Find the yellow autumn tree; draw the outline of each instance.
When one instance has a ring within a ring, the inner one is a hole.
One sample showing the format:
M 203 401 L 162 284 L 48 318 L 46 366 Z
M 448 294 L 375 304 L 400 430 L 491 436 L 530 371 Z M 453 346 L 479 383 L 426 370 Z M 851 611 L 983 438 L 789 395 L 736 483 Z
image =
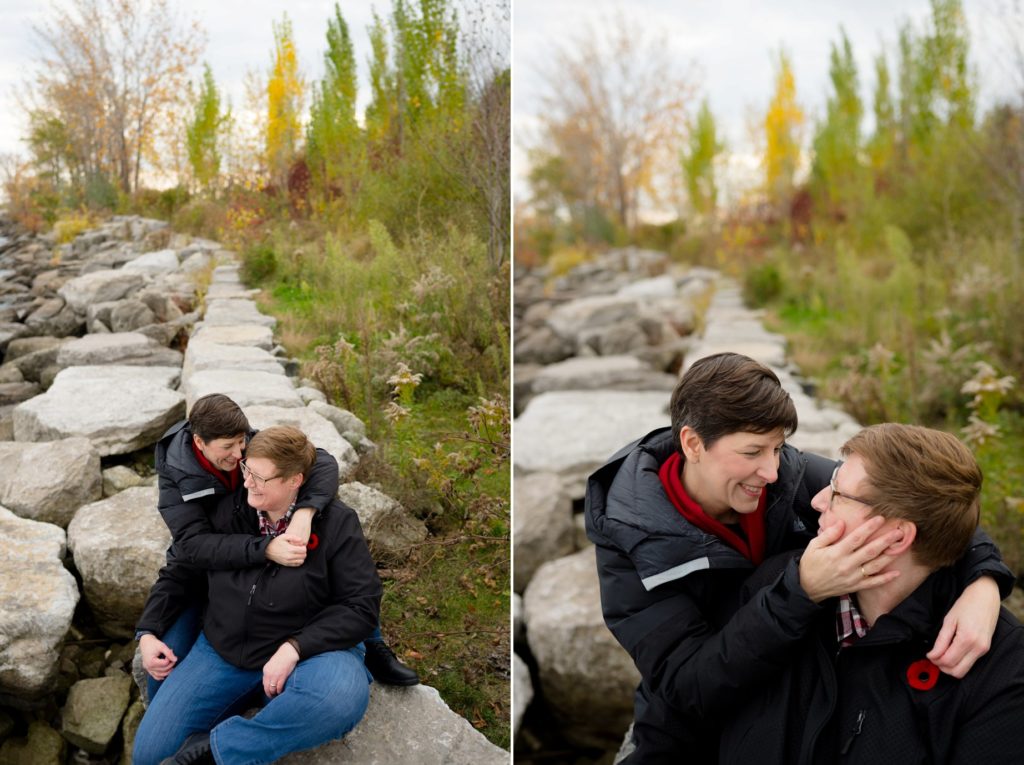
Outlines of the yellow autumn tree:
M 300 116 L 302 112 L 305 82 L 299 69 L 291 23 L 286 14 L 280 24 L 274 24 L 275 46 L 272 65 L 267 85 L 266 164 L 272 181 L 283 186 L 287 180 L 288 169 L 298 150 L 301 133 Z
M 774 92 L 763 122 L 766 142 L 763 162 L 765 170 L 766 193 L 770 201 L 781 210 L 785 209 L 792 196 L 796 171 L 799 165 L 802 133 L 805 116 L 796 99 L 796 86 L 789 55 L 783 49 L 779 54 L 776 63 Z

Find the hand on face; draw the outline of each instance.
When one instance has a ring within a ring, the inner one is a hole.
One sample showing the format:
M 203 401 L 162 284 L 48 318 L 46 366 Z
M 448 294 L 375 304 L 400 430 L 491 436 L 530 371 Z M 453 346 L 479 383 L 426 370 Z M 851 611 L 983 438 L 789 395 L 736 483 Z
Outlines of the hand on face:
M 887 584 L 900 575 L 898 571 L 886 570 L 896 557 L 887 553 L 888 548 L 902 539 L 902 532 L 897 527 L 881 531 L 886 524 L 886 518 L 875 516 L 867 520 L 845 535 L 846 526 L 842 519 L 821 528 L 817 537 L 809 543 L 800 560 L 800 583 L 809 598 L 816 603 L 828 598 L 872 588 Z

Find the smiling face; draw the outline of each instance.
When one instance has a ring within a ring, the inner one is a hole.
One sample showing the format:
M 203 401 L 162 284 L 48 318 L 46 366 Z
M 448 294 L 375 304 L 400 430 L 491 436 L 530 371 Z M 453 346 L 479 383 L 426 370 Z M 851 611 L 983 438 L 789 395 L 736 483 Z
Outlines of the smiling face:
M 741 514 L 753 513 L 757 508 L 760 496 L 767 485 L 776 481 L 778 477 L 779 457 L 784 440 L 783 429 L 765 433 L 737 432 L 721 437 L 707 449 L 692 428 L 684 427 L 679 435 L 685 458 L 683 480 L 686 491 L 702 508 L 706 514 L 724 523 L 735 523 Z
M 250 457 L 245 464 L 246 469 L 243 470 L 244 484 L 248 494 L 247 500 L 249 505 L 255 509 L 264 511 L 274 516 L 283 514 L 294 500 L 302 478 L 301 474 L 288 477 L 281 476 L 276 466 L 270 459 L 262 457 Z
M 218 438 L 205 441 L 198 435 L 193 435 L 194 442 L 206 458 L 218 469 L 227 472 L 233 471 L 242 458 L 246 443 L 245 432 L 230 438 Z

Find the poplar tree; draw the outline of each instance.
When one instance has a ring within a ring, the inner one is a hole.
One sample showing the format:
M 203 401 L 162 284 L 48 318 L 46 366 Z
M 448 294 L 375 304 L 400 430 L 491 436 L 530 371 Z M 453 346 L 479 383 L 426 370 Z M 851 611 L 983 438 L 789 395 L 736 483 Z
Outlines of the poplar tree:
M 298 150 L 301 133 L 300 119 L 305 83 L 299 70 L 291 23 L 286 14 L 280 24 L 274 23 L 275 46 L 270 75 L 267 84 L 267 120 L 265 149 L 267 166 L 273 181 L 281 185 L 286 182 L 289 167 Z
M 796 100 L 796 86 L 789 55 L 783 49 L 779 54 L 776 62 L 775 81 L 773 95 L 763 121 L 766 143 L 764 161 L 766 191 L 770 199 L 784 210 L 791 198 L 800 157 L 801 132 L 805 117 Z
M 210 66 L 206 64 L 204 68 L 203 80 L 195 106 L 193 118 L 187 126 L 186 137 L 188 158 L 196 181 L 204 188 L 210 187 L 218 177 L 221 164 L 221 157 L 218 147 L 219 132 L 230 115 L 222 115 L 220 97 Z
M 700 216 L 713 217 L 717 206 L 717 188 L 714 169 L 715 159 L 725 148 L 719 139 L 714 118 L 706 99 L 702 103 L 694 126 L 690 133 L 688 146 L 682 154 L 681 161 L 688 195 L 692 209 Z

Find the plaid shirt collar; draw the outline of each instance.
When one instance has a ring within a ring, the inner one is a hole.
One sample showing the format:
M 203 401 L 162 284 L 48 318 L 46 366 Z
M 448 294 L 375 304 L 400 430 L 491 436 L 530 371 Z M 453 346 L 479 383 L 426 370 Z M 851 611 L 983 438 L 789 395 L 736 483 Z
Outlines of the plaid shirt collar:
M 856 604 L 851 595 L 844 595 L 839 598 L 837 606 L 836 627 L 837 638 L 840 648 L 845 648 L 850 646 L 860 638 L 865 636 L 869 627 L 857 608 Z
M 292 503 L 284 515 L 275 524 L 270 518 L 268 514 L 264 511 L 258 511 L 259 527 L 260 535 L 274 537 L 284 533 L 287 529 L 291 518 L 295 509 L 295 504 Z

